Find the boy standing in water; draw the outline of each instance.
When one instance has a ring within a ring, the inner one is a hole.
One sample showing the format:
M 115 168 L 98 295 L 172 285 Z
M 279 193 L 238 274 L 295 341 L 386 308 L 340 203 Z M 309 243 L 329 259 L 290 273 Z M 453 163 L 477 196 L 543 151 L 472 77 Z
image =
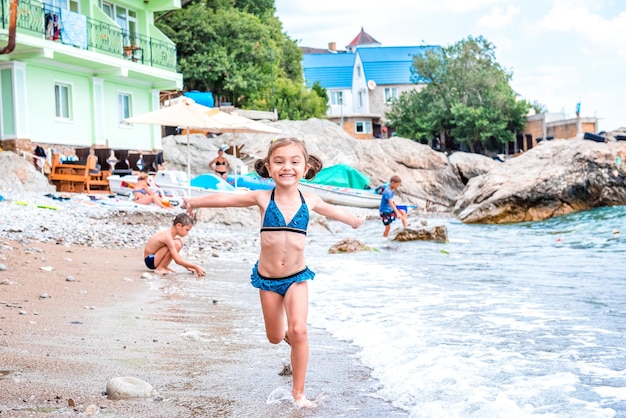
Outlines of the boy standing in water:
M 304 254 L 310 210 L 357 228 L 364 222 L 364 215 L 358 217 L 343 209 L 324 202 L 317 195 L 299 192 L 298 185 L 301 178 L 312 179 L 322 167 L 321 161 L 308 153 L 303 141 L 293 138 L 281 138 L 271 141 L 266 158 L 255 161 L 255 168 L 260 177 L 273 179 L 276 185 L 273 190 L 256 190 L 241 194 L 216 193 L 204 196 L 184 198 L 184 204 L 189 214 L 199 207 L 241 207 L 258 206 L 260 210 L 261 225 L 260 234 L 260 255 L 251 273 L 251 285 L 259 290 L 267 338 L 272 345 L 284 341 L 291 346 L 291 357 L 293 384 L 292 395 L 295 402 L 302 407 L 312 407 L 316 404 L 305 397 L 305 383 L 309 354 L 307 323 L 308 309 L 308 280 L 312 280 L 315 274 L 307 267 Z
M 167 229 L 156 232 L 147 242 L 144 249 L 144 261 L 146 266 L 158 274 L 174 273 L 175 271 L 168 267 L 172 261 L 173 261 L 190 271 L 198 274 L 198 276 L 204 276 L 205 272 L 202 267 L 191 263 L 183 259 L 179 253 L 184 244 L 182 238 L 186 236 L 192 228 L 194 221 L 188 214 L 183 213 L 176 216 L 171 227 Z
M 401 185 L 401 180 L 399 176 L 395 175 L 390 178 L 390 185 L 383 191 L 379 208 L 380 215 L 383 225 L 386 227 L 382 236 L 387 237 L 389 233 L 391 224 L 393 222 L 398 218 L 402 219 L 403 227 L 406 228 L 407 224 L 406 212 L 397 208 L 393 199 L 395 192 Z

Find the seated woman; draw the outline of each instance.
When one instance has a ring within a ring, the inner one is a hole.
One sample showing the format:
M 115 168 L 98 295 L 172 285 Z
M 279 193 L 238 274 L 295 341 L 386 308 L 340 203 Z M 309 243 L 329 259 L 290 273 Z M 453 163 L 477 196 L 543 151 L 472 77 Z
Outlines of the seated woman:
M 213 170 L 225 180 L 227 180 L 228 171 L 230 166 L 230 164 L 227 159 L 223 155 L 223 150 L 219 148 L 217 157 L 212 160 L 209 164 L 209 169 Z
M 133 195 L 135 203 L 148 205 L 153 203 L 159 206 L 159 207 L 166 208 L 166 207 L 161 200 L 158 194 L 154 193 L 150 188 L 148 180 L 148 174 L 145 172 L 140 172 L 137 183 L 133 186 Z

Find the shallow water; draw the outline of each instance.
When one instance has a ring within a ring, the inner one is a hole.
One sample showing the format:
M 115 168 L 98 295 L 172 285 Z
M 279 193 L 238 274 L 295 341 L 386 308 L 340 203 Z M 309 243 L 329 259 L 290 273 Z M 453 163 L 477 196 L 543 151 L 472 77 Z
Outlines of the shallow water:
M 354 236 L 381 251 L 369 253 L 330 255 L 324 252 L 333 243 L 333 237 L 311 237 L 319 245 L 311 246 L 310 265 L 318 274 L 311 286 L 310 324 L 329 331 L 335 338 L 349 342 L 360 349 L 357 361 L 372 369 L 372 376 L 381 382 L 376 395 L 415 417 L 485 417 L 518 416 L 599 417 L 626 416 L 626 207 L 599 209 L 541 222 L 502 226 L 466 225 L 454 220 L 429 220 L 429 225 L 446 224 L 450 241 L 446 244 L 420 242 L 398 243 L 381 239 L 382 226 L 370 222 Z
M 543 222 L 502 226 L 490 225 L 466 225 L 451 219 L 428 219 L 429 225 L 445 224 L 450 243 L 413 242 L 399 243 L 382 238 L 382 224 L 370 220 L 359 230 L 332 223 L 333 234 L 312 231 L 308 237 L 307 260 L 316 277 L 310 284 L 310 333 L 311 357 L 307 379 L 307 395 L 319 404 L 312 410 L 295 408 L 290 401 L 291 378 L 278 375 L 289 359 L 287 345 L 272 346 L 265 338 L 258 294 L 249 284 L 249 271 L 257 256 L 255 245 L 246 245 L 234 252 L 221 252 L 217 258 L 204 260 L 209 279 L 197 280 L 187 274 L 159 281 L 161 298 L 155 304 L 157 320 L 170 322 L 172 327 L 157 332 L 170 332 L 177 350 L 163 355 L 181 365 L 160 390 L 169 402 L 188 405 L 194 416 L 359 417 L 618 417 L 626 415 L 626 207 L 597 209 Z M 349 254 L 329 254 L 327 249 L 344 237 L 355 237 L 378 251 Z M 213 228 L 212 239 L 228 234 L 230 238 L 250 239 L 250 230 L 221 231 Z M 418 217 L 411 216 L 411 223 L 418 224 Z
M 151 331 L 167 349 L 162 351 L 152 367 L 156 370 L 171 369 L 167 379 L 158 381 L 157 389 L 165 405 L 179 405 L 189 416 L 210 417 L 360 417 L 367 416 L 404 417 L 407 413 L 374 396 L 378 382 L 371 377 L 370 370 L 356 361 L 357 348 L 347 343 L 335 340 L 325 330 L 310 327 L 310 360 L 307 389 L 307 396 L 318 404 L 312 409 L 297 408 L 293 403 L 291 396 L 291 376 L 281 376 L 285 365 L 289 363 L 289 350 L 286 344 L 272 345 L 266 340 L 258 294 L 249 283 L 251 262 L 244 253 L 227 253 L 207 262 L 207 279 L 199 280 L 188 274 L 179 274 L 151 282 L 158 295 L 150 307 L 144 320 L 154 324 Z

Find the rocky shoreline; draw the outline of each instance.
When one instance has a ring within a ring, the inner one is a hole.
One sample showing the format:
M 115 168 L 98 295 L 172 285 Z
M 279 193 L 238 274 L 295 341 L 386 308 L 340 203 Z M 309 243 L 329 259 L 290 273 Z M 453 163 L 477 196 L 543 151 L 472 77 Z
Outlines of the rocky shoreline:
M 551 217 L 602 206 L 626 205 L 626 193 L 623 186 L 626 176 L 626 141 L 611 140 L 603 143 L 575 138 L 543 141 L 534 148 L 514 158 L 499 162 L 481 155 L 457 152 L 449 156 L 433 150 L 428 146 L 403 138 L 366 141 L 355 140 L 333 123 L 324 120 L 313 119 L 305 121 L 280 121 L 270 124 L 283 132 L 279 135 L 303 138 L 310 153 L 321 158 L 325 166 L 348 164 L 369 176 L 372 187 L 387 182 L 392 175 L 399 175 L 403 180 L 402 186 L 395 196 L 401 204 L 418 205 L 432 213 L 454 215 L 463 222 L 480 223 L 501 223 L 542 220 Z M 186 170 L 188 151 L 191 158 L 191 177 L 209 171 L 208 163 L 220 148 L 237 146 L 243 154 L 240 160 L 228 155 L 231 163 L 252 172 L 254 160 L 266 154 L 268 143 L 275 135 L 259 134 L 224 134 L 210 139 L 198 134 L 189 136 L 189 146 L 187 136 L 170 136 L 162 139 L 167 169 Z M 0 152 L 0 191 L 38 191 L 44 193 L 54 192 L 46 178 L 29 163 L 11 152 Z M 212 222 L 251 225 L 246 219 L 226 215 L 212 217 Z M 623 129 L 611 134 L 610 138 L 619 137 Z

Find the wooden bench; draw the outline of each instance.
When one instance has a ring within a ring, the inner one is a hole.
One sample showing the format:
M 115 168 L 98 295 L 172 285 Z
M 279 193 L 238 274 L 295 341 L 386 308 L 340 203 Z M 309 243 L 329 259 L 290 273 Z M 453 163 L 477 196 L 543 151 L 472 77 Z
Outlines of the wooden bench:
M 106 172 L 100 171 L 97 167 L 97 158 L 94 154 L 88 156 L 85 164 L 67 163 L 61 163 L 59 154 L 54 154 L 51 171 L 48 177 L 49 181 L 55 186 L 58 192 L 65 192 L 82 193 L 86 191 L 90 193 L 96 191 L 105 192 L 109 192 L 108 182 Z
M 108 179 L 109 175 L 111 175 L 110 171 L 103 170 L 96 174 L 94 173 L 90 173 L 89 179 L 86 184 L 86 188 L 88 193 L 100 192 L 105 193 L 109 193 L 110 191 Z

